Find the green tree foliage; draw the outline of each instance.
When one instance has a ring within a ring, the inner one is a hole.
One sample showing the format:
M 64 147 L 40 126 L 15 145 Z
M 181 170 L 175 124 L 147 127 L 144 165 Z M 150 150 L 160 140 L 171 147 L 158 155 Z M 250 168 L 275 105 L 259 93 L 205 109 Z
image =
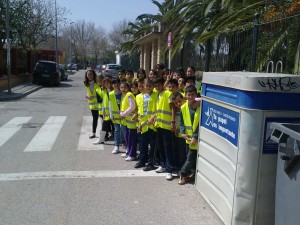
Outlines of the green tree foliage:
M 54 5 L 54 0 L 41 0 L 37 1 L 21 0 L 15 0 L 13 1 L 9 1 L 10 33 L 11 42 L 12 46 L 19 47 L 28 50 L 28 49 L 33 50 L 41 43 L 47 40 L 47 38 L 55 36 L 56 24 L 56 17 L 58 22 L 58 26 L 61 26 L 66 20 L 64 17 L 66 10 L 62 8 L 57 5 L 56 11 Z M 0 4 L 1 12 L 5 12 L 6 8 L 6 4 Z M 5 17 L 1 17 L 1 23 L 5 24 Z M 4 31 L 6 29 L 4 26 Z

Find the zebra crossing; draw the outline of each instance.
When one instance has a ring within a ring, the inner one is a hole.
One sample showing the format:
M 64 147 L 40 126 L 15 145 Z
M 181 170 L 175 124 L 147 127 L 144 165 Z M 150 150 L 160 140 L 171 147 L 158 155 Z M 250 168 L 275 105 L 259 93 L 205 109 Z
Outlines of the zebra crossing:
M 24 147 L 24 152 L 48 152 L 52 150 L 55 143 L 62 129 L 65 125 L 67 120 L 67 116 L 50 116 L 37 131 L 31 140 L 28 140 L 28 145 Z M 22 132 L 22 130 L 26 124 L 34 119 L 31 117 L 15 117 L 0 127 L 0 150 L 4 144 L 12 139 L 14 135 L 18 134 L 18 132 Z M 80 132 L 78 139 L 77 151 L 98 151 L 104 150 L 104 145 L 94 145 L 92 140 L 88 138 L 88 136 L 91 130 L 92 118 L 91 116 L 83 116 Z

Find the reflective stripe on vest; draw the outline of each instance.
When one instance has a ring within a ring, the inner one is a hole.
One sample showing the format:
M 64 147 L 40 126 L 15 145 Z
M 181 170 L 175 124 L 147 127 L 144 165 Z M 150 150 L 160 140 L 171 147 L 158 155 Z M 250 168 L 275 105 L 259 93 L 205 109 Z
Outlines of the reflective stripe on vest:
M 109 111 L 109 101 L 108 94 L 106 90 L 103 90 L 102 92 L 102 96 L 103 100 L 102 104 L 103 120 L 107 121 L 110 120 Z
M 109 94 L 109 98 L 111 105 L 111 109 L 113 117 L 113 121 L 112 122 L 116 124 L 120 124 L 121 120 L 120 122 L 120 110 L 118 105 L 117 102 L 115 91 L 111 91 Z
M 93 89 L 92 93 L 91 91 L 88 85 L 87 87 L 86 85 L 86 89 L 87 93 L 89 96 L 93 96 L 94 98 L 90 100 L 88 100 L 89 108 L 92 110 L 99 110 L 100 106 L 99 108 L 99 103 L 97 101 L 96 93 L 97 89 L 100 89 L 101 90 L 98 84 L 96 83 L 94 83 Z
M 193 134 L 197 128 L 198 124 L 199 124 L 200 116 L 200 107 L 198 107 L 195 113 L 194 118 L 193 124 L 192 124 L 190 116 L 190 112 L 188 104 L 188 101 L 181 106 L 182 115 L 185 128 L 185 134 L 187 134 L 191 136 L 193 136 Z M 195 145 L 191 146 L 189 146 L 190 149 L 197 150 L 198 146 L 198 141 Z M 190 141 L 186 140 L 186 143 L 190 145 Z
M 165 90 L 164 89 L 164 93 L 161 94 L 159 101 L 157 105 L 156 118 L 155 126 L 169 130 L 171 130 L 171 119 L 172 121 L 171 115 L 172 115 L 170 106 L 169 105 L 169 97 L 171 96 L 172 92 Z
M 158 95 L 158 93 L 156 92 L 152 92 L 149 98 L 146 115 L 144 112 L 144 106 L 143 104 L 144 100 L 144 95 L 142 95 L 141 100 L 140 98 L 141 103 L 138 109 L 140 122 L 141 126 L 141 134 L 145 133 L 149 128 L 155 131 L 156 131 L 154 125 L 147 126 L 149 125 L 147 123 L 156 110 L 156 106 Z
M 121 111 L 123 112 L 125 111 L 130 107 L 128 98 L 131 97 L 135 102 L 135 98 L 134 95 L 130 92 L 128 92 L 123 98 L 121 102 Z M 130 129 L 136 129 L 137 127 L 137 123 L 136 121 L 132 121 L 131 118 L 133 114 L 134 110 L 130 115 L 126 116 L 125 119 L 122 119 L 122 124 L 127 126 Z

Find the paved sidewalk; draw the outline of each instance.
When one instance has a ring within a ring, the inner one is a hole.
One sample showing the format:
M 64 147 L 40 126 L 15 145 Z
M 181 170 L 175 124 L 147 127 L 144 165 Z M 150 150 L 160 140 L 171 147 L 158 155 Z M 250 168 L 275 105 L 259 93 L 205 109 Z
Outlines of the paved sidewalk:
M 6 101 L 19 99 L 38 90 L 42 88 L 42 86 L 40 85 L 35 85 L 30 82 L 26 82 L 16 86 L 11 89 L 11 94 L 9 94 L 7 89 L 3 91 L 1 89 L 0 94 L 0 101 Z

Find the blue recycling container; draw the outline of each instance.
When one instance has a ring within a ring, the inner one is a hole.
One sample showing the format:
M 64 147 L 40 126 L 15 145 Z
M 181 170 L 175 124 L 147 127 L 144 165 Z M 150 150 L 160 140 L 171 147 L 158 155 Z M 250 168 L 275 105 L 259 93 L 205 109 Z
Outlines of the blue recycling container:
M 237 224 L 274 225 L 275 215 L 275 199 L 276 171 L 278 144 L 271 140 L 271 130 L 270 126 L 272 122 L 289 123 L 300 123 L 300 75 L 243 72 L 204 72 L 202 86 L 202 102 L 198 156 L 197 160 L 196 187 L 202 195 L 209 203 L 225 224 Z

